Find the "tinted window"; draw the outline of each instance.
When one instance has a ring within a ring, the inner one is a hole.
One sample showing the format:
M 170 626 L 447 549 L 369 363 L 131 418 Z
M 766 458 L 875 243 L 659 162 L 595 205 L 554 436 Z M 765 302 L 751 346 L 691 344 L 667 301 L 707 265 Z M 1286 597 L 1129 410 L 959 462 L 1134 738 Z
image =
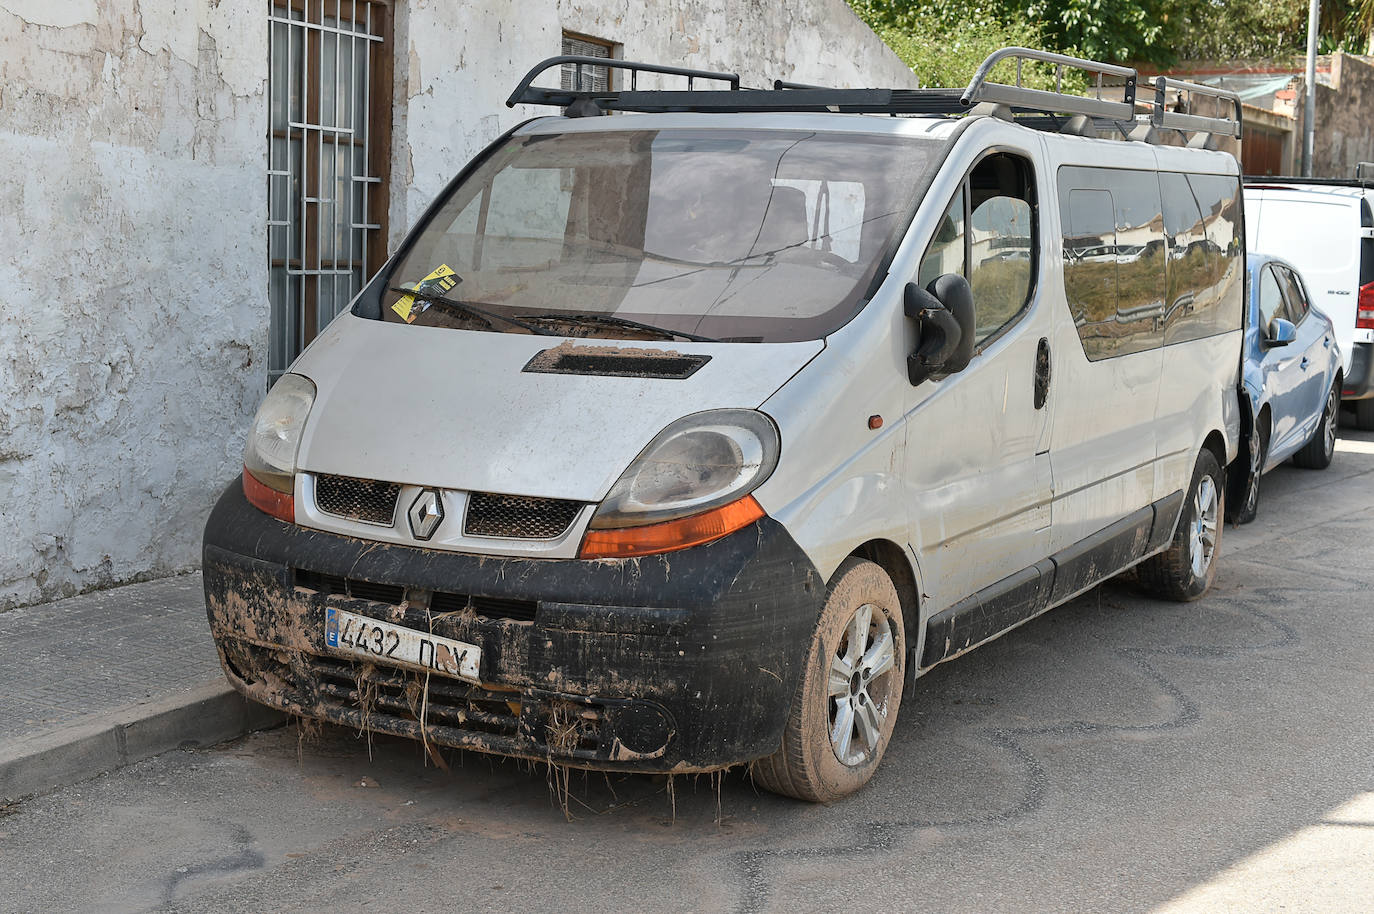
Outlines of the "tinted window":
M 1165 344 L 1169 344 L 1202 338 L 1237 329 L 1241 326 L 1243 302 L 1239 179 L 1231 176 L 1193 174 L 1185 176 L 1165 173 L 1160 175 L 1167 215 L 1174 215 L 1179 224 L 1187 220 L 1188 212 L 1180 179 L 1190 193 L 1202 221 L 1201 232 L 1189 230 L 1182 235 L 1183 249 L 1179 257 L 1179 239 L 1171 238 L 1170 309 L 1166 324 Z
M 1142 351 L 1160 345 L 1165 294 L 1163 217 L 1157 176 L 1154 172 L 1065 166 L 1059 170 L 1058 182 L 1064 227 L 1063 252 L 1065 293 L 1087 357 L 1094 360 Z
M 1166 278 L 1166 340 L 1171 342 L 1186 334 L 1186 329 L 1179 328 L 1197 313 L 1198 295 L 1208 285 L 1212 258 L 1210 254 L 1205 222 L 1195 196 L 1186 176 L 1178 173 L 1161 173 L 1159 177 L 1162 197 L 1167 253 Z

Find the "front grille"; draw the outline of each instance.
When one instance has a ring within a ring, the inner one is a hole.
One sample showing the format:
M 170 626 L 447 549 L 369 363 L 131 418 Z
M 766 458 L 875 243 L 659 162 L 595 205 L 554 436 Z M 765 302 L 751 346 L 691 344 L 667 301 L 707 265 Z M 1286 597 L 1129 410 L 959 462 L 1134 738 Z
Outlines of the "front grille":
M 527 497 L 474 492 L 469 498 L 464 524 L 464 535 L 509 538 L 536 539 L 551 539 L 561 535 L 567 530 L 583 506 L 581 502 L 558 499 Z
M 327 595 L 338 595 L 396 605 L 404 600 L 405 588 L 397 585 L 382 584 L 299 569 L 295 569 L 295 585 Z
M 401 486 L 395 483 L 333 475 L 318 475 L 315 479 L 315 502 L 321 512 L 343 518 L 381 526 L 393 526 L 395 509 Z
M 431 612 L 436 614 L 449 613 L 460 613 L 470 608 L 475 615 L 481 617 L 519 621 L 534 621 L 538 604 L 534 601 L 506 598 L 475 596 L 436 591 L 431 595 L 430 608 Z
M 444 677 L 414 674 L 383 667 L 369 667 L 310 654 L 303 659 L 322 696 L 367 714 L 374 713 L 415 720 L 423 714 L 427 723 L 475 732 L 512 738 L 518 735 L 520 722 L 520 696 L 518 692 L 493 691 Z
M 497 597 L 492 597 L 436 591 L 430 594 L 429 608 L 432 613 L 460 613 L 470 611 L 478 617 L 515 621 L 532 622 L 535 618 L 538 606 L 537 601 Z M 405 599 L 405 586 L 370 582 L 301 569 L 294 569 L 294 585 L 325 595 L 338 595 L 399 606 Z M 424 591 L 417 591 L 417 596 L 423 596 Z
M 534 751 L 539 756 L 589 760 L 606 759 L 615 733 L 608 728 L 608 705 L 596 699 L 511 689 L 489 688 L 447 678 L 322 655 L 261 646 L 228 638 L 223 645 L 234 675 L 251 685 L 263 680 L 295 690 L 308 714 L 375 731 L 428 739 L 436 744 L 480 749 L 506 754 Z M 620 701 L 611 703 L 622 708 L 634 703 Z

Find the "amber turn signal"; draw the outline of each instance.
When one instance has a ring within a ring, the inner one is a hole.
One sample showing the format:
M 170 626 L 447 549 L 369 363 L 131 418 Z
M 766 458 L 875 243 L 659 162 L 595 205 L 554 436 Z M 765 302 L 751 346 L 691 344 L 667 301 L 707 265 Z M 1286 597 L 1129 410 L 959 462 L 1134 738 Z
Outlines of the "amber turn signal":
M 294 523 L 294 499 L 291 494 L 283 493 L 269 487 L 258 480 L 245 468 L 242 474 L 242 485 L 244 494 L 249 503 L 272 516 L 289 523 Z
M 669 552 L 711 542 L 745 527 L 765 516 L 764 510 L 751 495 L 707 512 L 657 524 L 635 527 L 608 529 L 589 529 L 578 552 L 580 558 L 625 558 Z

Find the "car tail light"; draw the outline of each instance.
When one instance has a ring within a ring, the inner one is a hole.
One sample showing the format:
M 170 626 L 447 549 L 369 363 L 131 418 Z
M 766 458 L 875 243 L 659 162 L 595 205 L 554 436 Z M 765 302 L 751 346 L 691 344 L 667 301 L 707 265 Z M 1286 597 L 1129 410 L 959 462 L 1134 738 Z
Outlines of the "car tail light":
M 1374 282 L 1364 284 L 1360 289 L 1357 306 L 1356 327 L 1362 329 L 1374 329 Z

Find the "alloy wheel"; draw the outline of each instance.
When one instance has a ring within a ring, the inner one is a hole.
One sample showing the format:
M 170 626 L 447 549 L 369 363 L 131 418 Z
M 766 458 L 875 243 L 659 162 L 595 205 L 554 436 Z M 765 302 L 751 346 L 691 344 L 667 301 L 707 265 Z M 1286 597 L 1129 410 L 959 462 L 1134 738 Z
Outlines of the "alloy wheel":
M 1211 475 L 1203 475 L 1199 481 L 1194 501 L 1189 543 L 1189 556 L 1194 576 L 1199 579 L 1205 576 L 1212 562 L 1217 541 L 1218 507 L 1218 495 L 1216 487 Z
M 830 663 L 828 679 L 830 741 L 836 757 L 843 764 L 851 767 L 864 764 L 878 748 L 888 712 L 888 701 L 896 664 L 894 641 L 886 613 L 867 602 L 858 608 L 849 621 Z

